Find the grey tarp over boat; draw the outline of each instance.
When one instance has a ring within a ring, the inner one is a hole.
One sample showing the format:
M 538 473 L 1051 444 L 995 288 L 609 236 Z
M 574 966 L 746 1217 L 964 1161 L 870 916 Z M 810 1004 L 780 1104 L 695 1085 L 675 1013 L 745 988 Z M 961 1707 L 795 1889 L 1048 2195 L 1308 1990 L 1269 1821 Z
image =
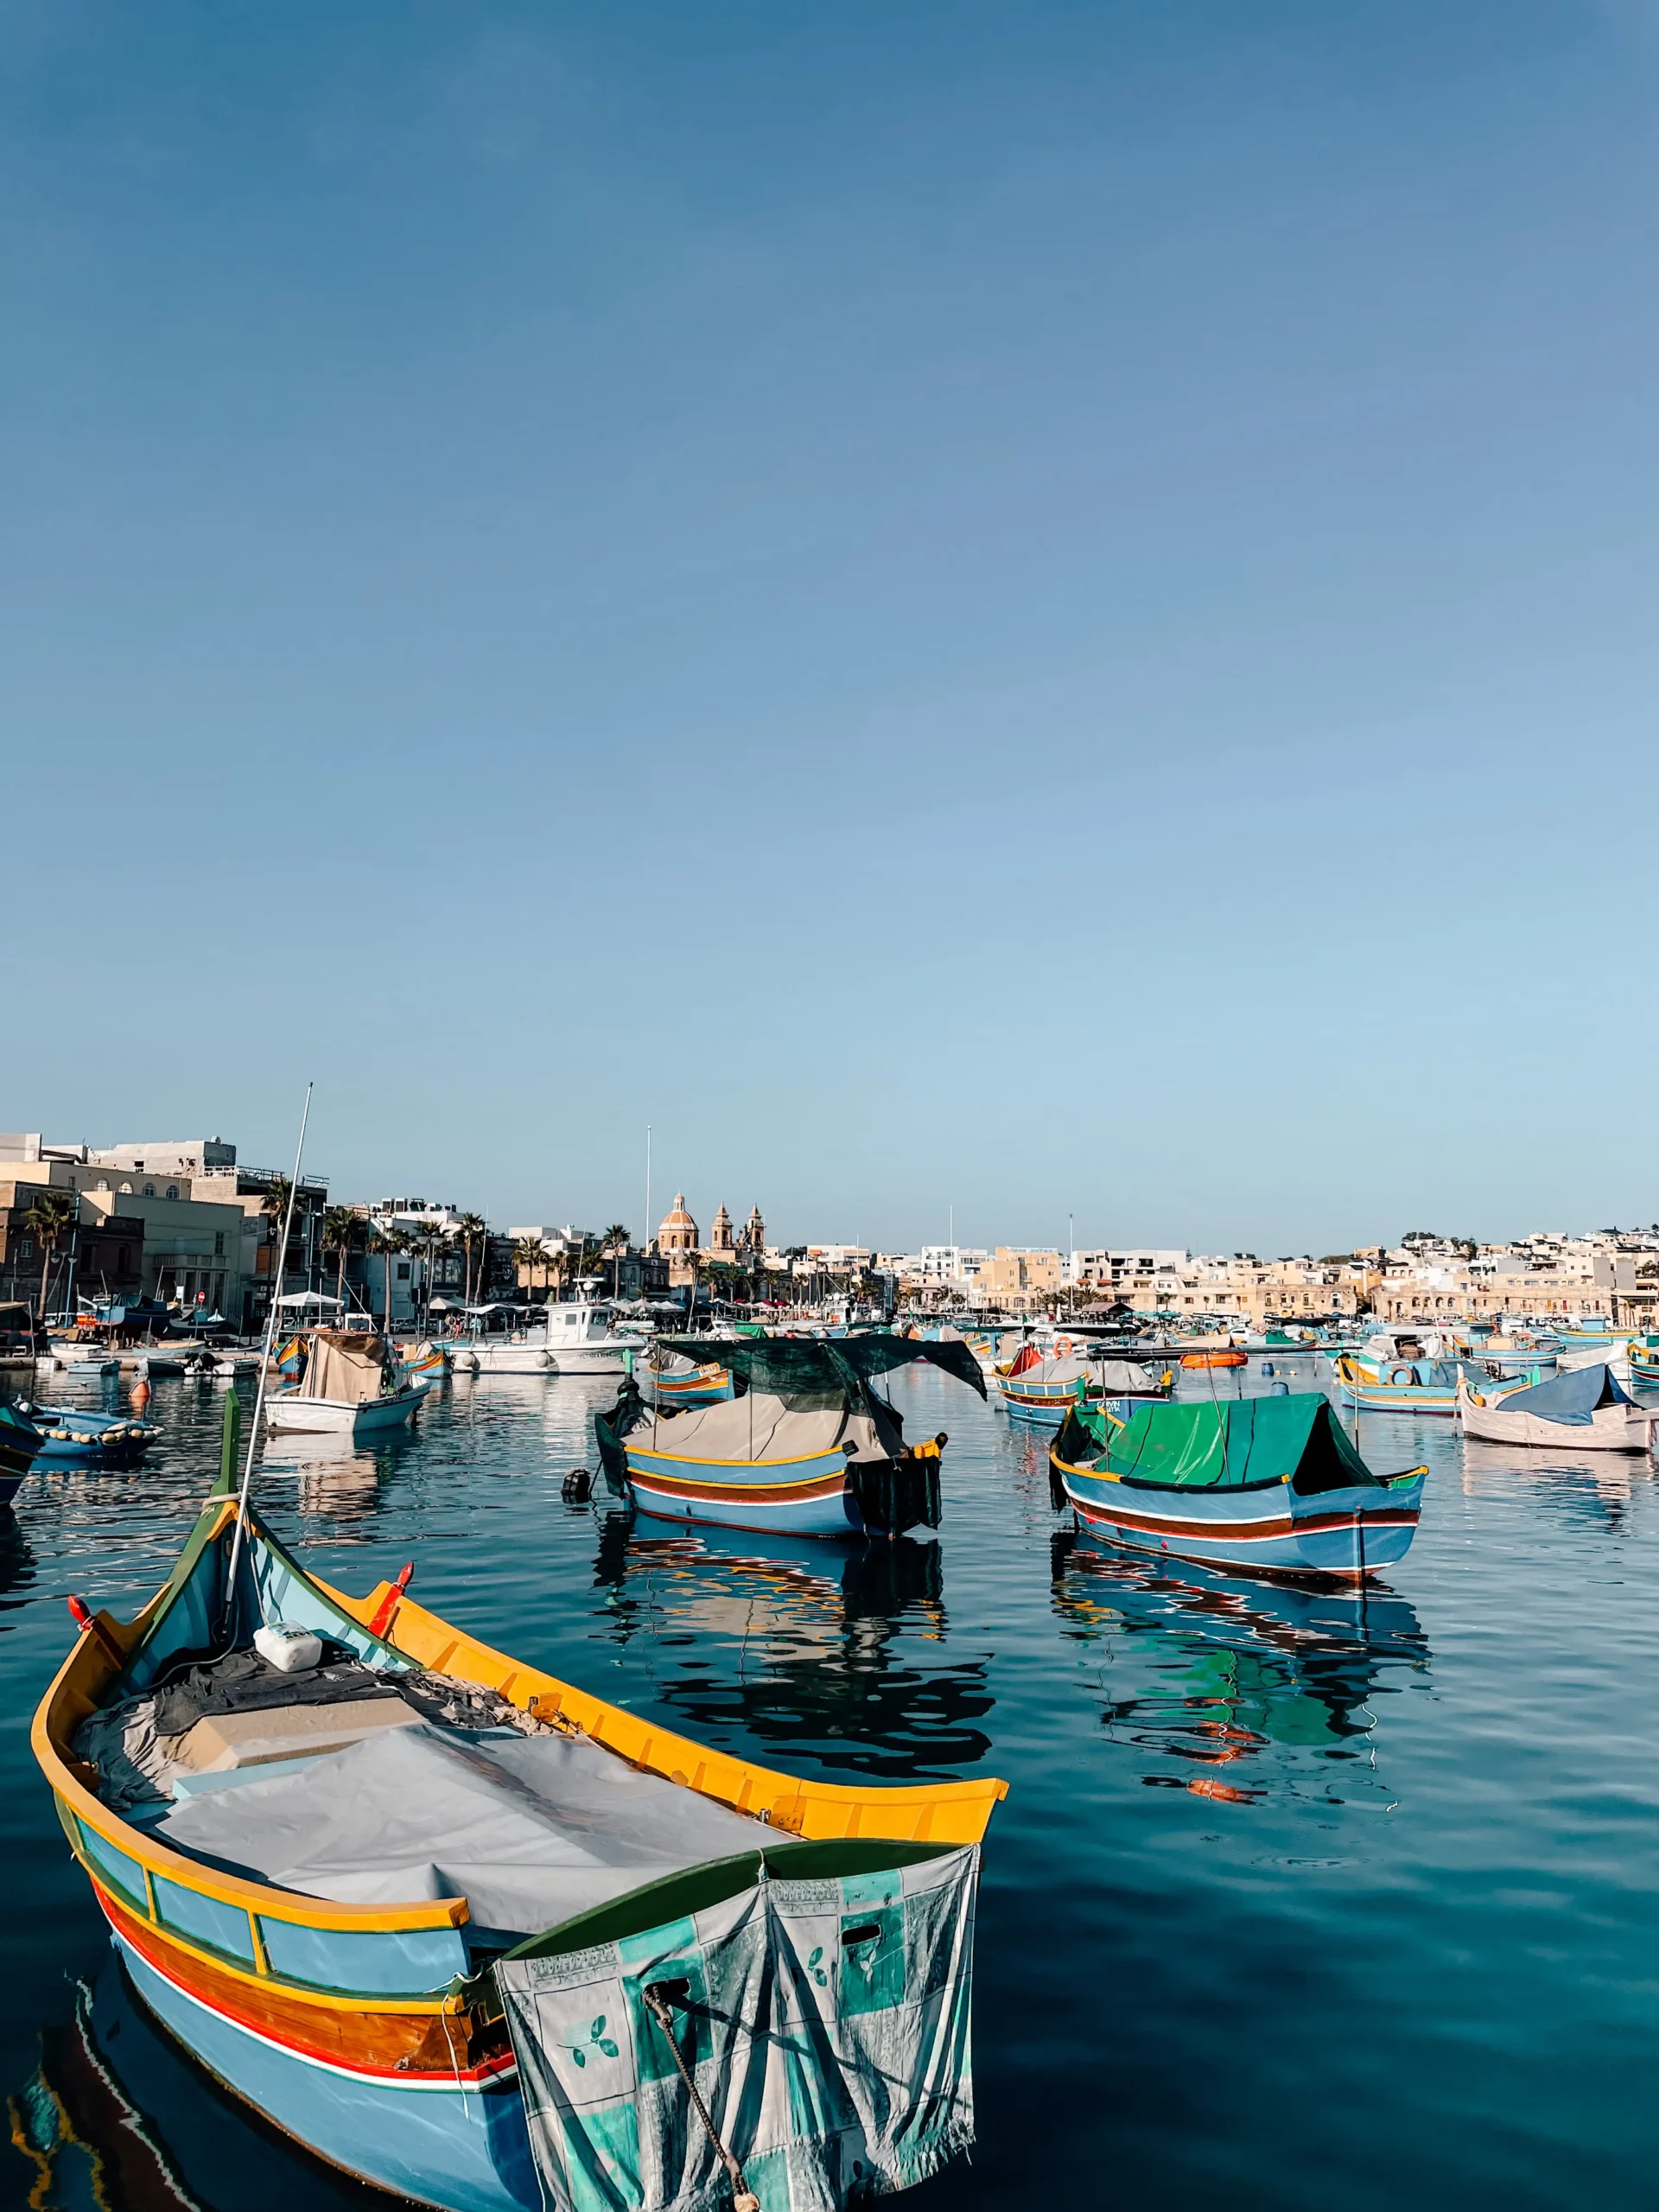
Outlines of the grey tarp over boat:
M 299 1394 L 302 1397 L 358 1403 L 380 1396 L 387 1354 L 385 1341 L 378 1333 L 317 1331 L 309 1340 L 306 1372 Z
M 839 1338 L 783 1338 L 747 1339 L 711 1347 L 708 1338 L 673 1338 L 659 1339 L 664 1349 L 700 1363 L 712 1357 L 751 1388 L 770 1390 L 782 1396 L 843 1394 L 855 1402 L 869 1382 L 915 1361 L 928 1363 L 968 1383 L 984 1398 L 987 1390 L 980 1368 L 963 1342 L 906 1338 L 886 1332 Z
M 1493 1402 L 1495 1410 L 1503 1414 L 1525 1414 L 1567 1426 L 1590 1427 L 1593 1412 L 1602 1406 L 1634 1403 L 1605 1363 L 1565 1372 L 1516 1392 L 1506 1394 Z
M 823 2212 L 919 2183 L 974 2139 L 969 2008 L 978 1848 L 969 1847 L 898 1870 L 814 1882 L 763 1878 L 735 1897 L 643 1934 L 559 1956 L 506 1960 L 496 1967 L 544 2198 L 560 2212 L 728 2212 L 734 2192 L 706 2129 L 693 2113 L 664 2031 L 643 2003 L 646 1987 L 678 1985 L 675 2040 L 718 2132 L 767 2212 Z
M 554 1735 L 529 1738 L 456 1731 L 423 1723 L 392 1729 L 305 1766 L 194 1796 L 176 1805 L 154 1832 L 174 1847 L 313 1896 L 353 1903 L 395 1904 L 466 1895 L 474 1923 L 518 1935 L 537 1933 L 668 1873 L 760 1847 L 775 1832 L 672 1783 L 641 1773 L 601 1747 Z
M 635 1446 L 693 1459 L 756 1463 L 797 1461 L 819 1454 L 846 1451 L 852 1460 L 887 1460 L 902 1455 L 904 1444 L 878 1401 L 868 1413 L 836 1406 L 801 1409 L 770 1391 L 752 1389 L 742 1396 L 674 1414 L 645 1414 L 626 1437 Z

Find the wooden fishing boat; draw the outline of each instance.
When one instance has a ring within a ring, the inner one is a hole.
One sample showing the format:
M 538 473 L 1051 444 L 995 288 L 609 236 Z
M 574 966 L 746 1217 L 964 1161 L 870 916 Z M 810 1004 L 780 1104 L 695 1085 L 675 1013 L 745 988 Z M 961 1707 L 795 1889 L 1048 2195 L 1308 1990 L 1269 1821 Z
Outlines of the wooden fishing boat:
M 712 1361 L 697 1362 L 680 1355 L 658 1355 L 665 1363 L 652 1370 L 654 1395 L 659 1409 L 677 1411 L 725 1402 L 736 1395 L 731 1370 Z
M 1646 1333 L 1632 1337 L 1623 1349 L 1623 1360 L 1629 1381 L 1659 1387 L 1659 1335 Z M 1609 1347 L 1606 1363 L 1617 1373 L 1621 1362 L 1614 1348 Z
M 1184 1352 L 1179 1358 L 1182 1368 L 1192 1370 L 1237 1369 L 1248 1364 L 1248 1352 L 1230 1344 L 1215 1350 L 1200 1350 Z
M 41 1442 L 40 1431 L 24 1413 L 11 1404 L 0 1402 L 0 1508 L 10 1505 L 29 1468 Z
M 632 2209 L 714 2201 L 725 2149 L 767 2202 L 842 2203 L 855 2177 L 883 2190 L 923 2179 L 973 2139 L 968 2014 L 977 1846 L 1004 1784 L 994 1780 L 882 1789 L 803 1780 L 698 1745 L 474 1640 L 407 1596 L 409 1573 L 356 1599 L 309 1574 L 238 1499 L 224 1474 L 166 1584 L 131 1622 L 93 1614 L 35 1714 L 31 1745 L 138 1996 L 193 2056 L 276 2127 L 376 2187 L 453 2212 L 539 2212 L 543 2202 Z M 275 1649 L 297 1659 L 292 1674 L 260 1655 Z M 693 2116 L 689 2076 L 709 2115 Z
M 1354 1410 L 1407 1413 L 1444 1418 L 1456 1416 L 1459 1370 L 1455 1361 L 1415 1358 L 1395 1359 L 1385 1363 L 1370 1362 L 1351 1352 L 1342 1352 L 1332 1362 L 1339 1403 Z
M 876 1379 L 919 1358 L 968 1382 L 984 1397 L 984 1381 L 964 1343 L 928 1342 L 880 1333 L 831 1339 L 779 1338 L 734 1344 L 722 1349 L 722 1361 L 743 1389 L 734 1399 L 675 1414 L 645 1406 L 630 1376 L 609 1414 L 595 1414 L 595 1434 L 602 1467 L 613 1490 L 628 1496 L 637 1510 L 666 1520 L 709 1523 L 790 1536 L 896 1535 L 914 1526 L 938 1527 L 940 1515 L 939 1460 L 946 1436 L 906 1446 L 896 1408 L 871 1388 Z M 700 1339 L 666 1339 L 664 1350 L 693 1358 Z
M 272 1433 L 343 1433 L 356 1439 L 408 1427 L 429 1385 L 412 1385 L 402 1379 L 401 1365 L 391 1357 L 385 1339 L 374 1333 L 317 1330 L 309 1337 L 304 1376 L 297 1387 L 267 1396 L 264 1403 L 267 1427 Z
M 995 1370 L 998 1390 L 1010 1417 L 1058 1427 L 1078 1398 L 1096 1406 L 1108 1401 L 1124 1403 L 1141 1396 L 1167 1396 L 1173 1383 L 1173 1372 L 1123 1360 L 1069 1355 L 1044 1359 L 1035 1345 L 1027 1344 L 1007 1367 Z
M 1490 1441 L 1569 1451 L 1652 1451 L 1659 1415 L 1635 1403 L 1605 1363 L 1566 1371 L 1535 1385 L 1478 1392 L 1465 1376 L 1459 1379 L 1457 1410 L 1466 1436 Z
M 1141 1403 L 1124 1421 L 1103 1410 L 1080 1407 L 1071 1414 L 1051 1450 L 1051 1465 L 1083 1532 L 1103 1541 L 1219 1564 L 1357 1579 L 1404 1557 L 1418 1525 L 1427 1467 L 1379 1478 L 1364 1464 L 1322 1394 L 1302 1393 L 1253 1399 Z
M 152 1444 L 162 1435 L 161 1428 L 135 1415 L 111 1414 L 71 1407 L 51 1407 L 30 1403 L 22 1409 L 37 1433 L 35 1466 L 76 1465 L 95 1468 L 139 1465 Z

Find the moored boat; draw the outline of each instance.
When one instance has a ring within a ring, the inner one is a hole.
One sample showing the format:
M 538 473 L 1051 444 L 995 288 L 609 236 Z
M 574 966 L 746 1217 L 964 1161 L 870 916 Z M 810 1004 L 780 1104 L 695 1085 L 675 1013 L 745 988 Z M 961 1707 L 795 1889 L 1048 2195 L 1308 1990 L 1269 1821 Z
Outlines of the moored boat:
M 993 1780 L 886 1789 L 801 1780 L 696 1744 L 481 1644 L 413 1602 L 400 1580 L 354 1599 L 308 1574 L 221 1483 L 165 1586 L 131 1623 L 94 1616 L 36 1711 L 32 1746 L 137 1994 L 191 2055 L 272 2125 L 378 2188 L 455 2212 L 538 2212 L 543 2203 L 638 2207 L 715 2202 L 726 2181 L 715 2135 L 765 2202 L 840 2205 L 856 2185 L 891 2190 L 925 2178 L 973 2139 L 968 2019 L 978 1844 L 1003 1784 Z
M 1070 1414 L 1051 1449 L 1051 1464 L 1082 1531 L 1103 1541 L 1221 1564 L 1358 1579 L 1404 1556 L 1418 1525 L 1427 1468 L 1379 1478 L 1365 1465 L 1322 1394 L 1300 1393 L 1240 1400 L 1141 1403 L 1126 1421 L 1083 1406 Z
M 374 1333 L 317 1330 L 308 1338 L 304 1378 L 296 1388 L 271 1394 L 264 1400 L 266 1426 L 272 1433 L 346 1433 L 355 1439 L 407 1427 L 429 1386 L 409 1384 L 383 1338 Z
M 1230 1344 L 1218 1348 L 1191 1351 L 1180 1354 L 1180 1363 L 1183 1369 L 1191 1370 L 1236 1369 L 1248 1364 L 1248 1352 Z
M 137 1466 L 162 1433 L 161 1428 L 136 1415 L 111 1414 L 73 1407 L 29 1404 L 22 1408 L 39 1435 L 34 1464 L 40 1471 L 54 1465 L 79 1465 L 95 1468 Z
M 1503 1390 L 1477 1391 L 1465 1376 L 1459 1379 L 1457 1410 L 1466 1436 L 1525 1446 L 1580 1451 L 1597 1450 L 1651 1452 L 1659 1424 L 1659 1414 L 1636 1404 L 1605 1363 L 1566 1371 L 1540 1383 Z
M 918 1341 L 883 1333 L 834 1339 L 779 1339 L 733 1343 L 721 1355 L 742 1393 L 730 1400 L 673 1414 L 645 1407 L 630 1377 L 610 1414 L 595 1414 L 595 1437 L 608 1483 L 642 1511 L 669 1521 L 709 1523 L 795 1536 L 896 1535 L 912 1527 L 939 1524 L 939 1455 L 947 1440 L 944 1434 L 908 1446 L 898 1411 L 871 1387 L 877 1379 L 920 1357 L 985 1394 L 983 1380 L 965 1344 Z M 666 1351 L 695 1357 L 699 1339 L 667 1339 Z
M 41 1440 L 40 1432 L 31 1420 L 16 1406 L 0 1401 L 0 1507 L 10 1505 L 39 1450 Z
M 1071 1355 L 1046 1359 L 1029 1344 L 1007 1367 L 996 1372 L 998 1391 L 1010 1416 L 1058 1427 L 1071 1406 L 1082 1400 L 1095 1406 L 1107 1401 L 1126 1402 L 1139 1396 L 1167 1396 L 1173 1379 L 1171 1371 L 1120 1359 Z
M 1459 1370 L 1455 1361 L 1424 1358 L 1395 1359 L 1384 1363 L 1370 1361 L 1353 1352 L 1342 1352 L 1332 1362 L 1339 1403 L 1356 1411 L 1402 1412 L 1451 1419 L 1456 1413 Z
M 585 1301 L 550 1302 L 545 1308 L 544 1342 L 549 1360 L 555 1371 L 562 1375 L 583 1374 L 620 1376 L 632 1372 L 634 1360 L 646 1349 L 644 1338 L 619 1332 L 613 1326 L 611 1307 L 605 1303 Z
M 654 1396 L 659 1409 L 677 1411 L 731 1400 L 736 1392 L 731 1370 L 716 1361 L 698 1362 L 680 1354 L 661 1355 L 665 1363 L 659 1370 L 653 1364 L 651 1376 Z

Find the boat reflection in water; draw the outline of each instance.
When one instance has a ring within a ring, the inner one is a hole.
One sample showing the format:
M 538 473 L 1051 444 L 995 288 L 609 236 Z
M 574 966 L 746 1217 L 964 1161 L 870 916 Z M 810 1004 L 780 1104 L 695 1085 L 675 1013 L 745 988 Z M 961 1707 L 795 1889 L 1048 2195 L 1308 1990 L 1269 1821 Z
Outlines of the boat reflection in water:
M 1141 1777 L 1147 1786 L 1173 1788 L 1224 1802 L 1255 1802 L 1281 1790 L 1341 1801 L 1373 1792 L 1370 1699 L 1407 1689 L 1425 1675 L 1430 1653 L 1412 1605 L 1392 1593 L 1281 1584 L 1180 1561 L 1178 1576 L 1151 1562 L 1097 1551 L 1065 1531 L 1053 1537 L 1053 1604 L 1069 1637 L 1102 1647 L 1103 1724 L 1116 1743 L 1158 1756 Z
M 995 1703 L 988 1684 L 989 1654 L 941 1665 L 920 1664 L 905 1650 L 912 1640 L 944 1644 L 947 1628 L 938 1546 L 906 1537 L 849 1547 L 753 1537 L 717 1529 L 643 1535 L 625 1514 L 613 1512 L 603 1520 L 594 1579 L 610 1590 L 614 1633 L 623 1644 L 657 1637 L 672 1647 L 675 1671 L 655 1681 L 653 1692 L 681 1726 L 723 1742 L 743 1737 L 815 1756 L 823 1768 L 902 1782 L 963 1774 L 988 1753 L 991 1741 L 979 1726 Z
M 7 2100 L 12 2148 L 23 2168 L 22 2183 L 8 2197 L 53 2212 L 266 2212 L 272 2204 L 303 2205 L 308 2212 L 371 2212 L 394 2201 L 308 2158 L 276 2129 L 263 2127 L 247 2107 L 216 2088 L 137 2002 L 112 1950 L 93 1980 L 77 1984 L 72 2021 L 41 2031 L 40 2063 L 29 2081 Z
M 1462 1488 L 1465 1497 L 1530 1505 L 1542 1497 L 1579 1527 L 1618 1532 L 1626 1525 L 1634 1500 L 1652 1495 L 1655 1484 L 1653 1461 L 1645 1455 L 1551 1449 L 1546 1453 L 1522 1452 L 1510 1445 L 1465 1438 L 1462 1458 Z

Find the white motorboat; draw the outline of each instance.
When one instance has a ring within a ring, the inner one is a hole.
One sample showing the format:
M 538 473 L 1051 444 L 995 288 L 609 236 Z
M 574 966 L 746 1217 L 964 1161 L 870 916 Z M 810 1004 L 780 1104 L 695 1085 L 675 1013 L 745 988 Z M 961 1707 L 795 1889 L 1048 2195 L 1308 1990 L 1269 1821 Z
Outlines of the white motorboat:
M 90 1377 L 120 1373 L 120 1359 L 106 1344 L 77 1341 L 68 1338 L 55 1338 L 52 1342 L 48 1363 L 59 1370 L 75 1376 Z
M 1456 1410 L 1466 1436 L 1484 1440 L 1574 1452 L 1601 1450 L 1652 1452 L 1659 1415 L 1633 1402 L 1605 1363 L 1560 1373 L 1550 1380 L 1518 1389 L 1473 1389 L 1465 1373 L 1459 1376 Z
M 550 1303 L 546 1308 L 544 1340 L 550 1363 L 559 1374 L 620 1376 L 631 1372 L 633 1359 L 649 1348 L 641 1338 L 620 1333 L 613 1327 L 610 1306 L 601 1303 L 575 1301 L 568 1303 Z
M 523 1338 L 500 1338 L 478 1339 L 469 1347 L 474 1356 L 474 1371 L 480 1375 L 515 1375 L 545 1374 L 550 1370 L 551 1362 L 544 1342 Z
M 268 1396 L 264 1402 L 267 1427 L 271 1433 L 347 1433 L 354 1440 L 407 1427 L 430 1386 L 410 1384 L 404 1379 L 401 1365 L 389 1358 L 385 1339 L 376 1334 L 318 1330 L 309 1337 L 305 1376 L 295 1389 Z

